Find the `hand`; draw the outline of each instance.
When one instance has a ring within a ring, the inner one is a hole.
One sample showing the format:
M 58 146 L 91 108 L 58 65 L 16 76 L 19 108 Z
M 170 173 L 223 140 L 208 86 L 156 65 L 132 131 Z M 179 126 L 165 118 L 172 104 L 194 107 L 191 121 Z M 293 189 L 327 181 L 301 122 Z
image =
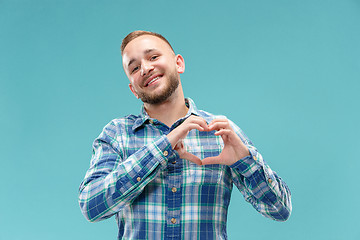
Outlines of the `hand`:
M 203 118 L 196 116 L 192 115 L 189 117 L 181 124 L 169 133 L 167 136 L 174 150 L 176 150 L 181 158 L 186 159 L 199 165 L 202 165 L 202 162 L 199 157 L 196 156 L 186 151 L 185 147 L 183 143 L 183 140 L 188 134 L 192 129 L 196 129 L 200 131 L 207 131 L 209 130 L 208 126 L 206 122 Z
M 215 135 L 222 137 L 224 143 L 224 147 L 220 155 L 213 157 L 208 157 L 202 160 L 202 165 L 212 164 L 216 164 L 231 165 L 243 158 L 249 155 L 249 150 L 234 131 L 230 125 L 229 121 L 226 119 L 215 119 L 210 123 L 208 127 L 208 131 L 216 130 Z

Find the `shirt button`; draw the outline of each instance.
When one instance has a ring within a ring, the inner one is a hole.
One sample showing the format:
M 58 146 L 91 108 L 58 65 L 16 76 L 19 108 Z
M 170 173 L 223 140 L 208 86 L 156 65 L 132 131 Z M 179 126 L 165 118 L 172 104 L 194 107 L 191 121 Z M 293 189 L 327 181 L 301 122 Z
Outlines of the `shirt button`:
M 172 164 L 176 164 L 176 161 L 173 161 Z
M 168 156 L 168 151 L 164 151 L 163 155 L 164 153 L 164 156 Z
M 253 158 L 256 162 L 257 158 L 256 155 L 255 157 L 254 155 Z
M 151 118 L 149 121 L 152 125 L 154 122 Z
M 176 223 L 176 219 L 174 218 L 172 218 L 171 221 L 171 223 L 175 224 Z
M 141 178 L 139 177 L 137 177 L 137 181 L 140 182 L 141 180 Z
M 174 187 L 171 189 L 173 193 L 177 192 L 177 189 Z
M 268 181 L 271 185 L 272 182 L 272 179 L 269 178 Z

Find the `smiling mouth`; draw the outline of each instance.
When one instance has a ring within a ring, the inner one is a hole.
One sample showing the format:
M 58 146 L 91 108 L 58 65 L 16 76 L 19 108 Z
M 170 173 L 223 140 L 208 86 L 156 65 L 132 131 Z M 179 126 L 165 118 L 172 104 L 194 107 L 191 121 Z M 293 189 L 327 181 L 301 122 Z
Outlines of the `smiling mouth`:
M 157 76 L 159 77 L 156 77 L 147 83 L 145 86 L 146 87 L 150 85 L 156 81 L 161 78 L 161 76 Z

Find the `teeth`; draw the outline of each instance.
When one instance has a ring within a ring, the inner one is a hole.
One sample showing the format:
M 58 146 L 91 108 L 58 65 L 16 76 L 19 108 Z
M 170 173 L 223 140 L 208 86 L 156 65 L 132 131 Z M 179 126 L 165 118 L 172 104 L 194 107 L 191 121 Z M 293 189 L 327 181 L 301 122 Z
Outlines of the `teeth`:
M 148 85 L 160 78 L 161 77 L 157 77 L 155 78 L 148 83 L 147 85 Z

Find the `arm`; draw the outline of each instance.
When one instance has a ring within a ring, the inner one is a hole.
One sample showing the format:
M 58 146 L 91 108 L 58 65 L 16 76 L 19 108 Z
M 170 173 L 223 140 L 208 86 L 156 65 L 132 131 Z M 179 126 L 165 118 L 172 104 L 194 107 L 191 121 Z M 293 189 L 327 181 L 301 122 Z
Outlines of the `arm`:
M 232 177 L 235 184 L 248 202 L 252 204 L 255 209 L 265 216 L 278 221 L 285 221 L 289 218 L 292 209 L 291 200 L 291 192 L 283 180 L 274 172 L 270 168 L 263 160 L 262 156 L 252 144 L 238 126 L 226 119 L 216 119 L 209 124 L 209 129 L 218 131 L 214 134 L 221 136 L 224 142 L 224 148 L 219 156 L 203 159 L 202 164 L 225 164 L 230 166 L 232 173 Z
M 256 210 L 266 217 L 279 221 L 286 221 L 290 216 L 292 208 L 291 199 L 291 194 L 289 189 L 285 182 L 274 172 L 270 168 L 264 161 L 260 153 L 258 153 L 255 147 L 248 145 L 249 150 L 251 154 L 230 166 L 232 171 L 233 181 L 244 197 L 247 202 L 251 203 Z
M 159 172 L 166 168 L 167 161 L 177 157 L 177 153 L 172 149 L 171 145 L 165 136 L 160 136 L 147 145 L 142 147 L 132 155 L 126 159 L 123 158 L 123 153 L 122 146 L 117 137 L 120 134 L 117 130 L 114 124 L 110 123 L 104 129 L 98 138 L 94 141 L 91 165 L 79 189 L 79 202 L 82 213 L 89 221 L 93 222 L 108 218 L 120 211 L 128 204 L 130 204 L 135 198 L 141 194 L 145 186 L 155 178 Z

